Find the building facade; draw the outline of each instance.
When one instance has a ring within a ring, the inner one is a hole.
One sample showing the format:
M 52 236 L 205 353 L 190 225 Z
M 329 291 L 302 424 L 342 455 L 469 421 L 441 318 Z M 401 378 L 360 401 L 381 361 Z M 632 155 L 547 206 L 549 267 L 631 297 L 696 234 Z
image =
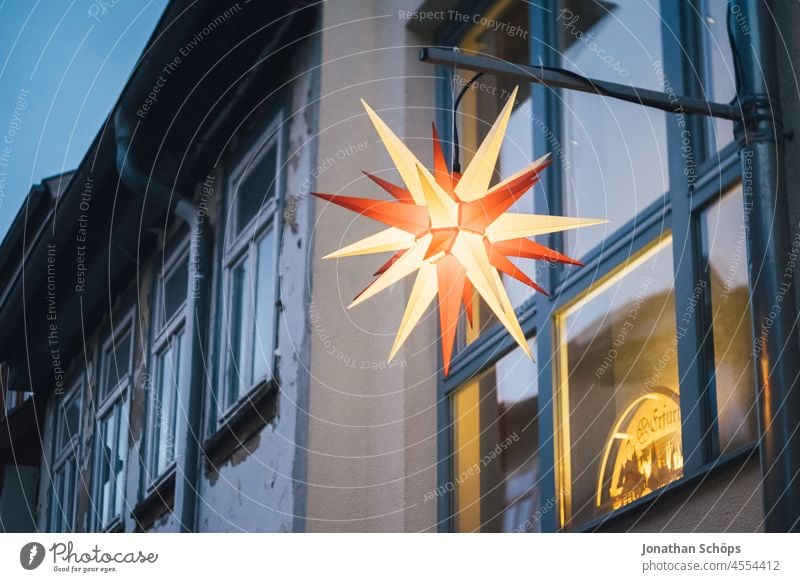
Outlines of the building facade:
M 608 218 L 607 225 L 544 237 L 539 241 L 580 260 L 582 267 L 540 262 L 517 263 L 551 294 L 536 293 L 511 279 L 504 281 L 534 356 L 531 362 L 476 295 L 471 323 L 461 322 L 449 375 L 441 370 L 438 314 L 430 309 L 392 361 L 386 361 L 413 285 L 411 276 L 353 309 L 346 308 L 385 257 L 322 258 L 342 246 L 376 232 L 375 224 L 311 196 L 313 191 L 374 198 L 379 190 L 361 171 L 398 183 L 399 178 L 361 103 L 362 97 L 425 164 L 432 165 L 430 125 L 434 121 L 450 152 L 469 162 L 516 83 L 489 73 L 471 83 L 472 71 L 421 62 L 419 49 L 439 45 L 510 62 L 558 67 L 586 77 L 725 103 L 736 98 L 736 76 L 727 23 L 746 36 L 749 23 L 723 0 L 664 2 L 335 0 L 318 3 L 295 0 L 279 5 L 171 2 L 117 104 L 77 171 L 35 185 L 0 248 L 0 357 L 5 411 L 1 439 L 0 524 L 5 531 L 764 531 L 756 358 L 760 346 L 751 315 L 747 233 L 752 183 L 731 122 L 665 112 L 605 97 L 521 83 L 496 173 L 505 178 L 547 152 L 555 159 L 534 188 L 514 204 L 518 212 Z M 798 6 L 774 3 L 785 135 L 791 135 L 800 113 L 792 66 L 800 57 Z M 787 193 L 800 186 L 797 140 L 786 142 Z M 788 195 L 791 241 L 800 240 L 800 204 Z M 796 338 L 785 350 L 789 359 L 799 356 Z M 454 124 L 453 103 L 463 89 Z

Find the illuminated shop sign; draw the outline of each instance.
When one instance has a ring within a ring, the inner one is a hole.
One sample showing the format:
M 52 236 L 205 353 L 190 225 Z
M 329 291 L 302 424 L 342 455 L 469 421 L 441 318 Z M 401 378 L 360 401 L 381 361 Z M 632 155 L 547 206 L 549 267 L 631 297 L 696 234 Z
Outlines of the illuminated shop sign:
M 671 390 L 659 387 L 648 393 L 634 399 L 617 418 L 608 437 L 599 471 L 596 496 L 596 507 L 615 509 L 627 504 L 681 477 L 683 473 L 680 406 L 678 394 Z

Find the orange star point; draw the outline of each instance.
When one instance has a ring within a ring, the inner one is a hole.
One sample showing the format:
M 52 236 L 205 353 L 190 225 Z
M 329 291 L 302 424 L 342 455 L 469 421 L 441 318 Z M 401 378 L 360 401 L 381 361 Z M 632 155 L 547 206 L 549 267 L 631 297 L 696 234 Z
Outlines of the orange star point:
M 435 125 L 433 129 L 434 168 L 432 174 L 363 100 L 363 105 L 400 174 L 404 188 L 367 173 L 363 173 L 393 197 L 393 201 L 364 199 L 341 195 L 313 193 L 318 197 L 383 223 L 389 228 L 323 257 L 335 258 L 393 251 L 391 258 L 374 273 L 375 278 L 353 301 L 349 307 L 357 305 L 412 273 L 418 273 L 388 360 L 393 358 L 434 299 L 438 300 L 444 374 L 448 375 L 461 305 L 472 325 L 472 297 L 475 289 L 529 357 L 530 350 L 502 282 L 500 272 L 514 278 L 542 293 L 547 293 L 515 265 L 508 257 L 549 261 L 581 266 L 580 262 L 533 241 L 529 237 L 605 223 L 603 219 L 584 219 L 507 212 L 512 205 L 538 182 L 540 174 L 551 162 L 549 154 L 490 188 L 491 181 L 516 94 L 516 88 L 462 176 L 448 169 Z

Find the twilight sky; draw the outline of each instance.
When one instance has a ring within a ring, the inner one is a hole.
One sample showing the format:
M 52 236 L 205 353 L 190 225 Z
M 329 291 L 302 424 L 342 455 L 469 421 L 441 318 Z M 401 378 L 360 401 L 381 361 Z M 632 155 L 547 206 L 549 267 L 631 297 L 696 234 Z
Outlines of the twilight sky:
M 0 241 L 4 236 L 31 186 L 50 176 L 76 168 L 118 97 L 168 0 L 0 0 Z

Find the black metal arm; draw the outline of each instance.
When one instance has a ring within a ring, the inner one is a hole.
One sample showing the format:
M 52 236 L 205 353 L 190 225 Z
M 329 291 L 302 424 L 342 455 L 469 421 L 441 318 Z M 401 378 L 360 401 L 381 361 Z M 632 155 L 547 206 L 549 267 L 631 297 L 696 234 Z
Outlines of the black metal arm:
M 421 61 L 455 67 L 483 73 L 515 77 L 521 80 L 538 83 L 551 87 L 568 89 L 610 97 L 674 113 L 696 114 L 742 122 L 742 114 L 738 105 L 717 103 L 695 98 L 667 94 L 662 92 L 615 83 L 587 78 L 573 72 L 562 69 L 513 63 L 485 56 L 466 54 L 453 49 L 429 47 L 421 49 L 419 57 Z

